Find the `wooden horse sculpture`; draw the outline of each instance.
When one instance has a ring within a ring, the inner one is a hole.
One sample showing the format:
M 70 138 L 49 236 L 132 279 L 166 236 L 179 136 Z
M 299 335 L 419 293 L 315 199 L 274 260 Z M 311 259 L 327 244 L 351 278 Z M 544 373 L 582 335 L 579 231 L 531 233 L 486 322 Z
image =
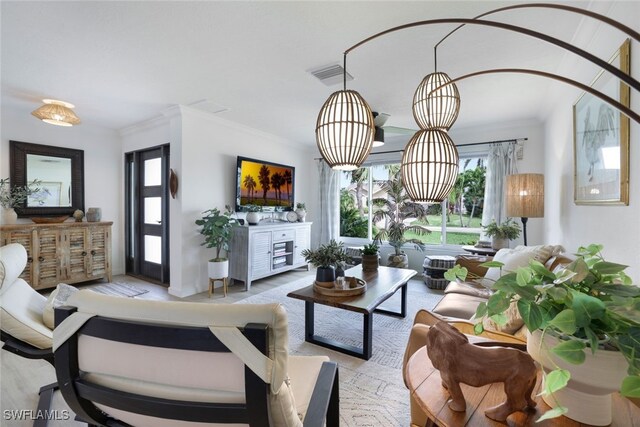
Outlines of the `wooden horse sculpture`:
M 537 368 L 532 358 L 525 352 L 513 348 L 497 347 L 482 347 L 471 344 L 466 336 L 447 323 L 439 322 L 430 328 L 426 338 L 428 355 L 434 367 L 440 371 L 443 386 L 449 391 L 451 398 L 449 406 L 452 410 L 461 412 L 466 410 L 466 403 L 459 382 L 476 387 L 496 382 L 503 382 L 507 400 L 501 404 L 485 411 L 485 415 L 494 420 L 504 422 L 511 413 L 523 410 L 527 407 L 533 407 L 537 404 L 531 397 L 536 382 Z

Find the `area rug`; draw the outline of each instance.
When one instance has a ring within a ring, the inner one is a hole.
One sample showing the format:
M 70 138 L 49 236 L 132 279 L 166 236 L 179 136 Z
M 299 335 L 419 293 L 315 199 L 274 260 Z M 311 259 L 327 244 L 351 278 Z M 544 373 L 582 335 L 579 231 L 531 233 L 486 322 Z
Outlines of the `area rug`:
M 291 354 L 302 355 L 325 355 L 339 364 L 340 398 L 340 426 L 358 427 L 363 426 L 408 426 L 410 422 L 409 394 L 403 382 L 401 369 L 404 352 L 415 313 L 420 309 L 432 309 L 443 296 L 443 291 L 428 289 L 422 281 L 414 280 L 409 282 L 407 300 L 407 315 L 404 319 L 378 314 L 373 315 L 373 353 L 371 359 L 367 361 L 308 343 L 304 342 L 304 301 L 287 298 L 287 293 L 313 283 L 313 275 L 242 300 L 236 303 L 263 303 L 278 302 L 283 304 L 287 312 L 289 325 L 289 349 Z M 362 315 L 316 304 L 315 313 L 315 334 L 335 339 L 347 344 L 362 346 Z M 400 306 L 400 291 L 383 304 L 382 308 L 398 311 Z
M 141 295 L 150 291 L 140 288 L 134 285 L 123 283 L 115 282 L 117 283 L 109 283 L 93 286 L 86 288 L 88 289 L 101 294 L 114 296 L 125 297 L 133 297 Z

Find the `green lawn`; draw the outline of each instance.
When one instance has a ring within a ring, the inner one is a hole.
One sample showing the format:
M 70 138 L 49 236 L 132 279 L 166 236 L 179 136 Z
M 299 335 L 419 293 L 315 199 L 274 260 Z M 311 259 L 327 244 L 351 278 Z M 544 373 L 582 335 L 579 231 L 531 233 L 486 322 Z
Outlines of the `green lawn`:
M 475 244 L 479 238 L 479 234 L 473 233 L 447 232 L 447 244 L 456 245 L 460 245 Z M 416 238 L 422 240 L 426 244 L 441 244 L 441 232 L 432 231 L 432 232 L 426 235 L 417 235 L 416 233 L 410 232 L 405 233 L 406 238 Z
M 462 225 L 460 223 L 460 216 L 457 214 L 451 214 L 447 223 L 447 226 L 454 227 L 461 227 L 461 226 L 467 227 L 469 219 L 469 215 L 462 215 Z M 440 226 L 442 223 L 442 215 L 428 215 L 427 217 L 428 225 L 421 221 L 415 222 L 418 224 L 434 226 Z M 481 218 L 473 216 L 468 227 L 473 228 L 481 228 Z

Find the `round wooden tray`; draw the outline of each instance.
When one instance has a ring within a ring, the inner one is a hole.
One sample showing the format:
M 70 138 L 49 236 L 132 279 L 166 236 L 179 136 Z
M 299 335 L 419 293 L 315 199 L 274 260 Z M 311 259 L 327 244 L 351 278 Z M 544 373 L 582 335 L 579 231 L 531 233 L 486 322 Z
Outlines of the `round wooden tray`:
M 361 279 L 353 277 L 345 277 L 345 280 L 350 283 L 349 288 L 345 289 L 339 288 L 327 288 L 317 285 L 314 281 L 314 292 L 318 293 L 322 295 L 331 296 L 342 296 L 340 297 L 360 295 L 365 292 L 367 288 L 366 282 Z

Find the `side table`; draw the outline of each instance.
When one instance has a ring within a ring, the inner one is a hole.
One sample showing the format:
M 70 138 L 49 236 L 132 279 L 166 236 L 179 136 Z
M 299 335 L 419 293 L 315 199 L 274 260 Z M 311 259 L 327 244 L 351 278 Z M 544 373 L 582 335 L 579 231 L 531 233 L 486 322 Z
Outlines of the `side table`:
M 494 256 L 497 252 L 496 250 L 492 248 L 488 248 L 478 247 L 471 245 L 463 245 L 462 248 L 465 251 L 473 254 L 489 256 Z
M 504 402 L 505 396 L 502 383 L 495 383 L 481 387 L 474 387 L 460 384 L 466 399 L 467 407 L 465 412 L 454 412 L 448 406 L 449 395 L 442 386 L 439 370 L 435 369 L 427 355 L 426 347 L 422 347 L 411 358 L 407 364 L 407 382 L 412 398 L 427 415 L 430 420 L 426 426 L 458 427 L 467 426 L 487 426 L 504 427 L 504 424 L 492 420 L 484 415 L 485 410 Z M 563 427 L 582 427 L 587 425 L 562 417 L 546 420 L 540 423 L 535 422 L 544 412 L 550 409 L 539 396 L 534 399 L 537 403 L 535 410 L 514 413 L 507 420 L 508 426 Z M 611 426 L 632 426 L 637 425 L 640 418 L 640 409 L 629 400 L 616 393 L 613 398 L 613 420 Z M 541 384 L 541 375 L 539 373 L 534 395 L 538 393 Z

